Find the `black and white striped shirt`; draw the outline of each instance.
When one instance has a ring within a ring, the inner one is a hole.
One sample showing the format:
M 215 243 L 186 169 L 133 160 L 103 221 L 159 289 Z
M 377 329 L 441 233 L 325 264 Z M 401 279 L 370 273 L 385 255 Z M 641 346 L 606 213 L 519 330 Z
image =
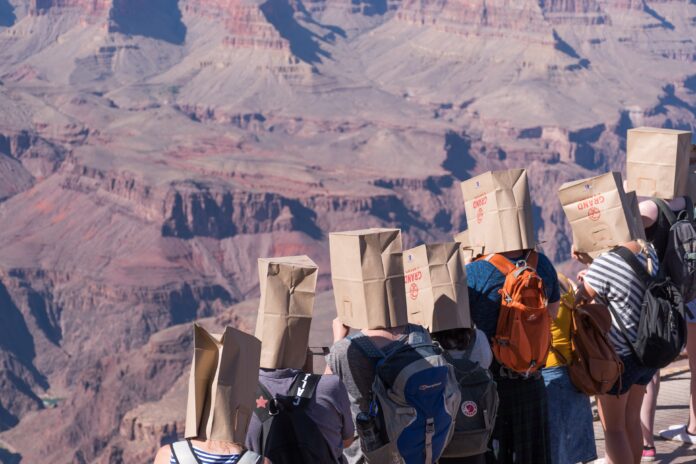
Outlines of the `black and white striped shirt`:
M 646 287 L 629 265 L 621 257 L 614 253 L 608 252 L 595 259 L 584 278 L 585 282 L 597 293 L 597 300 L 611 307 L 626 327 L 628 338 L 632 341 L 637 340 L 637 331 L 640 319 L 642 303 Z M 612 313 L 612 328 L 609 336 L 616 351 L 619 356 L 629 356 L 632 351 L 615 318 Z M 648 245 L 649 254 L 652 260 L 652 275 L 657 276 L 659 266 L 656 251 L 652 245 Z M 636 256 L 643 266 L 648 269 L 646 255 L 638 252 Z

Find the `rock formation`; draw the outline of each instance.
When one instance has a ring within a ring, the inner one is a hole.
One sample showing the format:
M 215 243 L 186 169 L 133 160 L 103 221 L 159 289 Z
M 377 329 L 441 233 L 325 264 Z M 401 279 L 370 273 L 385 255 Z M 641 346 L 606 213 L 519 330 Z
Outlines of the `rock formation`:
M 190 359 L 190 321 L 203 318 L 212 328 L 228 323 L 252 330 L 257 292 L 256 259 L 260 256 L 308 254 L 320 265 L 316 343 L 321 345 L 332 315 L 327 236 L 333 230 L 379 226 L 402 227 L 406 246 L 448 239 L 467 226 L 458 182 L 484 170 L 522 166 L 529 169 L 537 230 L 544 249 L 561 268 L 568 268 L 569 229 L 554 192 L 562 182 L 608 170 L 623 170 L 626 129 L 640 124 L 693 129 L 696 124 L 695 4 L 684 0 L 415 1 L 279 0 L 0 0 L 0 364 L 0 461 L 106 463 L 149 462 L 155 449 L 181 432 L 185 373 Z

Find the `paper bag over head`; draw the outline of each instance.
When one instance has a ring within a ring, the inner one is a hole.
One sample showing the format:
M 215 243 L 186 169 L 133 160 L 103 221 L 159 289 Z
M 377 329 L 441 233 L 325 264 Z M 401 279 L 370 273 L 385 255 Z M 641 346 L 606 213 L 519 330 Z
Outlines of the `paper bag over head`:
M 401 233 L 399 229 L 373 229 L 331 233 L 329 238 L 332 280 L 338 317 L 346 326 L 356 329 L 366 329 L 389 328 L 407 324 L 407 315 L 404 288 Z
M 425 327 L 432 333 L 451 329 L 470 328 L 471 324 L 464 251 L 457 242 L 422 245 L 404 252 L 403 256 L 406 288 L 406 297 L 409 322 Z
M 459 243 L 460 247 L 464 254 L 465 262 L 468 263 L 483 255 L 484 251 L 484 246 L 471 246 L 469 240 L 469 233 L 467 229 L 463 231 L 458 233 L 453 236 L 454 242 Z
M 194 355 L 190 373 L 185 431 L 185 438 L 197 438 L 201 440 L 216 440 L 237 443 L 244 443 L 254 404 L 255 394 L 258 382 L 258 375 L 261 344 L 255 337 L 230 327 L 226 328 L 223 334 L 212 334 L 197 324 L 194 324 Z
M 565 183 L 559 188 L 559 198 L 565 214 L 571 226 L 575 248 L 578 252 L 587 253 L 594 257 L 622 243 L 638 239 L 645 239 L 645 234 L 635 192 L 625 193 L 620 173 L 611 172 L 598 176 Z
M 490 171 L 460 183 L 465 203 L 465 210 L 467 219 L 469 247 L 483 247 L 485 254 L 535 248 L 535 241 L 531 202 L 526 169 L 513 169 L 501 171 Z
M 689 166 L 689 160 L 691 149 L 692 132 L 677 130 L 642 127 L 629 130 L 627 136 L 627 191 L 635 190 L 638 196 L 645 197 L 655 197 L 668 200 L 688 194 Z
M 307 255 L 275 258 L 262 258 L 258 260 L 258 269 L 261 294 L 255 334 L 262 343 L 260 367 L 268 369 L 285 368 L 302 369 L 307 356 L 309 335 L 312 318 L 318 270 L 316 265 Z

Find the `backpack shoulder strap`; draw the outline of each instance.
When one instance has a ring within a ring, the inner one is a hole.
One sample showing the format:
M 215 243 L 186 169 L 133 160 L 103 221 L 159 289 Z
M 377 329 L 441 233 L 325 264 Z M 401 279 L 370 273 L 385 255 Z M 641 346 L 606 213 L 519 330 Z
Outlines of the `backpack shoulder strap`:
M 503 275 L 507 276 L 508 274 L 516 269 L 516 265 L 502 255 L 498 254 L 492 254 L 484 257 L 483 259 L 491 264 L 499 270 Z
M 692 200 L 690 196 L 684 196 L 686 207 L 685 211 L 688 221 L 693 223 L 695 219 L 695 214 L 694 205 Z
M 200 462 L 197 458 L 193 450 L 190 440 L 183 440 L 171 444 L 170 447 L 172 455 L 177 463 L 178 464 L 200 464 Z
M 358 347 L 363 353 L 367 357 L 371 359 L 381 359 L 385 357 L 384 352 L 375 345 L 366 335 L 361 332 L 356 333 L 351 335 L 347 338 Z
M 263 457 L 260 455 L 250 450 L 246 450 L 242 455 L 240 459 L 237 464 L 263 464 Z
M 639 278 L 647 287 L 650 283 L 652 279 L 645 268 L 643 266 L 633 252 L 625 247 L 616 247 L 610 251 L 620 256 L 633 270 Z
M 539 255 L 535 250 L 531 250 L 527 256 L 526 260 L 525 260 L 528 266 L 532 268 L 536 271 L 538 265 L 539 259 Z
M 321 375 L 306 373 L 302 372 L 297 374 L 287 393 L 289 397 L 294 398 L 296 406 L 303 405 L 313 397 L 319 382 L 321 379 Z
M 258 397 L 256 401 L 256 406 L 254 410 L 254 413 L 263 424 L 265 422 L 274 416 L 270 408 L 274 407 L 275 398 L 259 380 L 257 387 L 257 393 Z
M 652 200 L 657 206 L 661 214 L 665 216 L 668 220 L 670 226 L 677 222 L 677 218 L 675 214 L 669 206 L 665 201 L 659 198 L 652 198 Z

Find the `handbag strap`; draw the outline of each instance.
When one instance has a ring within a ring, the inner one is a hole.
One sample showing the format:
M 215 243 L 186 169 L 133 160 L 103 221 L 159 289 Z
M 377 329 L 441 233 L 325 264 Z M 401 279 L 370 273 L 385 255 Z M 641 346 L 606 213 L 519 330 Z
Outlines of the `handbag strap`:
M 652 278 L 644 267 L 632 251 L 625 247 L 617 247 L 611 250 L 611 252 L 619 256 L 631 267 L 634 272 L 647 288 L 650 285 Z
M 659 210 L 668 220 L 670 227 L 677 222 L 677 217 L 668 204 L 663 200 L 659 198 L 652 198 L 651 200 L 656 204 Z

